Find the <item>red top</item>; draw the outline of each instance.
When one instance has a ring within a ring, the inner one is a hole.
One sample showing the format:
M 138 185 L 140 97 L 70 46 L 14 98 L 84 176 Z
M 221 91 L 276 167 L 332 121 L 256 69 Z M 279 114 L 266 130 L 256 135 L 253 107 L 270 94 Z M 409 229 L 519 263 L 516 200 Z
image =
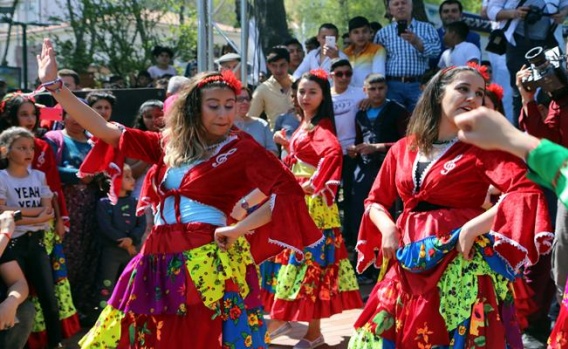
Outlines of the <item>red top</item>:
M 185 175 L 178 189 L 167 190 L 161 184 L 168 167 L 163 163 L 162 134 L 125 128 L 119 143 L 118 149 L 113 150 L 114 156 L 105 156 L 106 160 L 119 157 L 133 158 L 157 165 L 147 173 L 138 206 L 150 204 L 156 206 L 168 197 L 173 196 L 178 210 L 181 196 L 217 208 L 228 217 L 236 203 L 247 194 L 257 188 L 269 197 L 272 214 L 271 222 L 255 230 L 254 234 L 247 235 L 253 256 L 258 263 L 278 253 L 285 247 L 290 247 L 301 253 L 304 247 L 320 242 L 322 235 L 309 215 L 305 202 L 303 192 L 293 176 L 274 155 L 268 152 L 246 133 L 236 129 L 232 129 L 226 140 L 211 157 L 190 169 Z M 85 164 L 80 168 L 83 172 L 87 168 L 103 168 L 107 166 Z
M 314 190 L 314 195 L 322 195 L 327 205 L 332 206 L 341 180 L 342 162 L 342 149 L 333 131 L 333 126 L 330 121 L 324 119 L 312 130 L 308 131 L 304 130 L 300 127 L 294 132 L 290 141 L 290 151 L 284 162 L 290 167 L 299 160 L 314 167 L 315 171 L 311 178 L 298 178 L 299 183 L 301 184 L 309 180 Z
M 46 176 L 47 183 L 52 192 L 57 196 L 57 199 L 60 210 L 61 217 L 66 221 L 69 219 L 64 196 L 62 191 L 60 175 L 59 174 L 56 163 L 55 156 L 52 149 L 49 144 L 45 141 L 34 136 L 34 157 L 32 163 L 32 168 L 44 172 Z
M 361 271 L 375 261 L 375 251 L 379 251 L 378 261 L 382 261 L 381 244 L 381 233 L 371 221 L 368 208 L 372 205 L 387 213 L 399 194 L 404 204 L 404 210 L 396 223 L 402 234 L 403 245 L 419 240 L 431 235 L 442 236 L 452 231 L 483 212 L 481 208 L 489 185 L 492 184 L 504 194 L 498 205 L 498 211 L 490 232 L 495 237 L 494 250 L 501 255 L 513 270 L 518 271 L 521 266 L 536 264 L 540 254 L 548 253 L 551 249 L 553 237 L 544 196 L 539 187 L 526 178 L 526 165 L 512 155 L 502 152 L 485 150 L 460 142 L 450 145 L 438 159 L 434 159 L 421 175 L 422 179 L 418 191 L 415 173 L 417 169 L 417 151 L 410 149 L 408 136 L 394 145 L 388 153 L 365 203 L 367 209 L 363 219 L 359 235 L 358 249 L 360 253 L 358 268 Z M 439 209 L 423 212 L 415 212 L 414 208 L 422 201 L 439 206 Z
M 568 110 L 567 106 L 568 102 L 568 97 L 565 97 L 558 103 L 552 99 L 547 116 L 544 120 L 542 118 L 536 102 L 532 101 L 527 104 L 528 111 L 528 115 L 522 110 L 519 119 L 519 124 L 521 129 L 538 138 L 544 138 L 568 148 Z M 567 138 L 563 136 L 567 134 Z

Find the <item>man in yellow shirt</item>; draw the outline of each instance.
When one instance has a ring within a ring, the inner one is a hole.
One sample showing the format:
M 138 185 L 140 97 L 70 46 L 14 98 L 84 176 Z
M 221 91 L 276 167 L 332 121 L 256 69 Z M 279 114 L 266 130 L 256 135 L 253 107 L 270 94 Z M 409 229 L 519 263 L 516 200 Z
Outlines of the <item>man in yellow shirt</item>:
M 349 22 L 349 36 L 351 43 L 344 51 L 348 58 L 352 66 L 353 70 L 352 86 L 358 87 L 362 88 L 366 77 L 372 73 L 385 74 L 386 51 L 382 45 L 372 43 L 370 34 L 371 30 L 369 21 L 364 17 L 358 16 L 353 18 Z
M 266 115 L 271 129 L 273 129 L 277 117 L 282 114 L 286 113 L 293 108 L 290 97 L 292 80 L 292 76 L 288 74 L 288 70 L 290 59 L 290 54 L 285 46 L 275 46 L 269 50 L 266 60 L 268 68 L 272 75 L 269 79 L 258 86 L 254 92 L 249 111 L 249 116 L 258 117 L 264 112 Z

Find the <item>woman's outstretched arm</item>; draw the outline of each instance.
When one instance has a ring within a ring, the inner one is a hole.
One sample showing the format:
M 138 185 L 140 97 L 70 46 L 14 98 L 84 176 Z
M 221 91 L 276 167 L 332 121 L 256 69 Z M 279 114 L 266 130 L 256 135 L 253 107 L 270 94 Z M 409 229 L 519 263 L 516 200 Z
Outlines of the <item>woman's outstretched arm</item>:
M 78 99 L 70 90 L 63 86 L 58 89 L 56 84 L 54 87 L 46 87 L 52 94 L 52 95 L 67 113 L 73 117 L 77 122 L 92 134 L 107 143 L 113 146 L 117 146 L 121 135 L 121 130 L 115 125 L 106 121 L 98 113 Z M 37 56 L 38 68 L 38 76 L 42 83 L 48 83 L 54 81 L 58 78 L 57 71 L 58 71 L 55 52 L 51 40 L 46 38 L 43 42 L 41 54 Z

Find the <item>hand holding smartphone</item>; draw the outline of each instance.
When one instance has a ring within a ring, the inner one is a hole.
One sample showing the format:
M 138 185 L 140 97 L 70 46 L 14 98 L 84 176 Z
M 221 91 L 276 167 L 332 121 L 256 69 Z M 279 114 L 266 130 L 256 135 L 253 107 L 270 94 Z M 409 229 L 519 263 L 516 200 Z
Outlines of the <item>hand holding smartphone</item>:
M 335 36 L 326 36 L 325 39 L 325 45 L 331 48 L 335 48 L 336 46 L 336 40 Z
M 399 36 L 404 33 L 405 33 L 407 28 L 408 24 L 407 20 L 398 20 L 397 22 L 397 26 L 398 36 Z

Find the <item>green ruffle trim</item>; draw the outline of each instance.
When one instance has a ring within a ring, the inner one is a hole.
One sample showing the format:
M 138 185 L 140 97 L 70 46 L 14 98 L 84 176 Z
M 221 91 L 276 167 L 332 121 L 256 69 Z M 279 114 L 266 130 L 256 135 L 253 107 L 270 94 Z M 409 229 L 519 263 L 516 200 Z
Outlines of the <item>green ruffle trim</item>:
M 79 342 L 80 348 L 115 348 L 117 347 L 121 332 L 121 322 L 125 315 L 119 310 L 112 307 L 108 306 L 101 313 L 96 324 Z

